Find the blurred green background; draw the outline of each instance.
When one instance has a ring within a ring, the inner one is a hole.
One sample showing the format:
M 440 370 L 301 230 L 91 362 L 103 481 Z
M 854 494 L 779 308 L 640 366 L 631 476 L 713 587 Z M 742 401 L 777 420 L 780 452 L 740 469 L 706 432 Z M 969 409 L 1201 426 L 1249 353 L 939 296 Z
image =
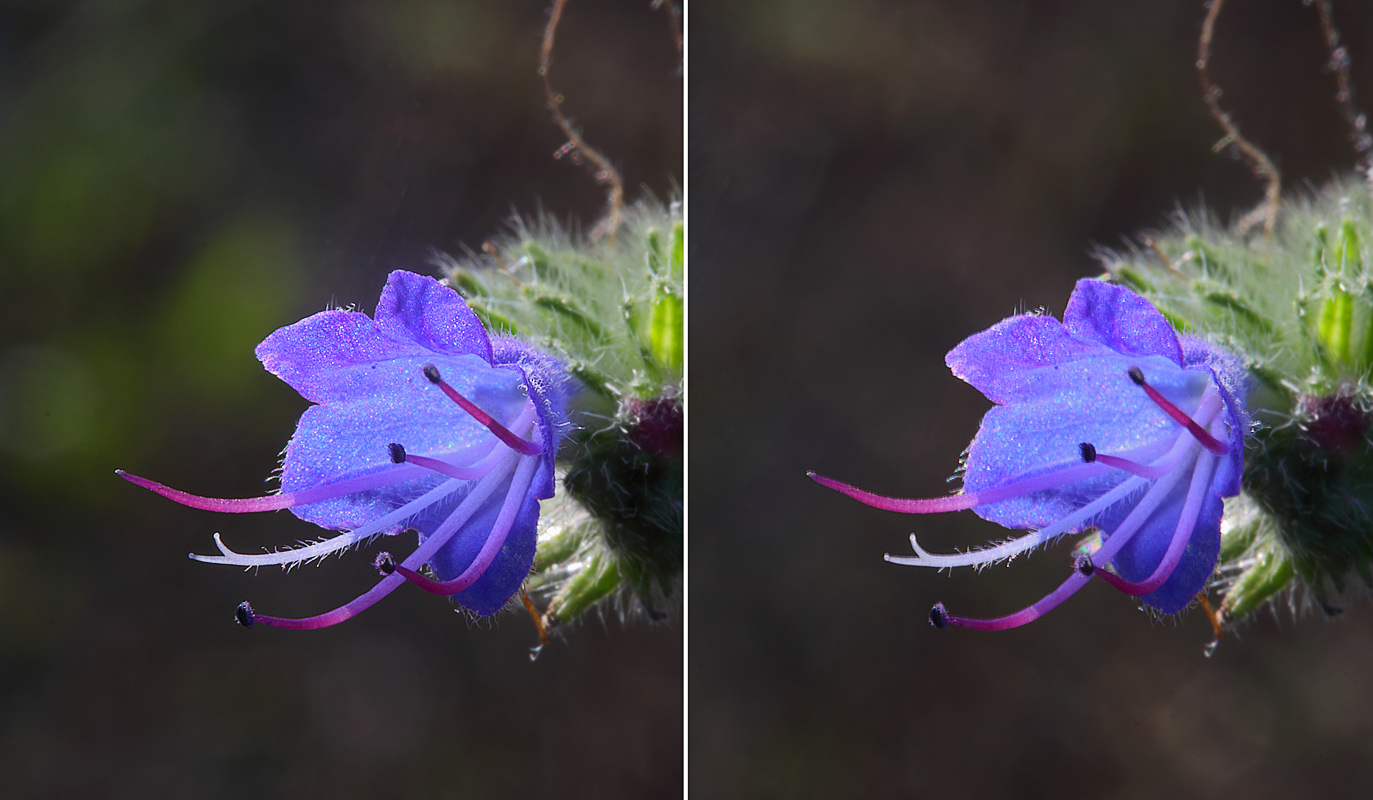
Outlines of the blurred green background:
M 1367 597 L 1351 598 L 1342 619 L 1264 613 L 1204 659 L 1210 629 L 1200 612 L 1158 624 L 1105 585 L 1091 585 L 1046 618 L 1010 632 L 934 631 L 925 620 L 935 600 L 973 617 L 1009 613 L 1040 597 L 1066 576 L 1066 552 L 1057 549 L 983 571 L 944 574 L 883 563 L 883 552 L 905 553 L 913 530 L 931 552 L 966 548 L 1007 534 L 970 513 L 916 519 L 869 509 L 807 481 L 807 468 L 892 495 L 940 495 L 989 402 L 947 372 L 942 356 L 957 342 L 1018 310 L 1042 307 L 1059 316 L 1075 279 L 1101 272 L 1092 246 L 1112 246 L 1203 200 L 1227 217 L 1256 205 L 1263 191 L 1244 163 L 1211 151 L 1221 132 L 1205 111 L 1194 66 L 1202 0 L 1124 3 L 1087 0 L 718 0 L 696 4 L 692 18 L 688 135 L 692 201 L 690 252 L 690 779 L 696 796 L 772 798 L 1359 797 L 1373 781 L 1373 613 Z M 1242 129 L 1278 160 L 1289 188 L 1317 183 L 1354 165 L 1314 8 L 1294 0 L 1230 0 L 1220 18 L 1212 71 Z M 1352 54 L 1356 99 L 1373 109 L 1373 4 L 1334 0 L 1335 15 Z
M 13 0 L 0 5 L 0 589 L 0 797 L 111 797 L 676 796 L 682 777 L 682 638 L 680 626 L 587 621 L 529 663 L 535 631 L 522 613 L 470 625 L 441 599 L 405 590 L 345 626 L 303 634 L 235 626 L 233 608 L 246 597 L 265 613 L 305 616 L 346 601 L 376 579 L 366 552 L 292 571 L 254 574 L 192 563 L 186 552 L 213 552 L 212 532 L 246 552 L 319 535 L 287 513 L 229 517 L 184 509 L 119 481 L 116 466 L 195 492 L 224 496 L 260 495 L 305 402 L 258 365 L 252 347 L 271 330 L 331 305 L 371 309 L 391 268 L 428 272 L 431 250 L 478 249 L 516 211 L 594 222 L 605 195 L 583 168 L 551 158 L 563 141 L 547 116 L 535 68 L 546 10 L 540 2 L 421 0 L 326 3 Z M 619 164 L 632 198 L 642 186 L 665 199 L 681 181 L 682 81 L 666 15 L 644 1 L 574 0 L 560 29 L 553 78 L 586 137 Z

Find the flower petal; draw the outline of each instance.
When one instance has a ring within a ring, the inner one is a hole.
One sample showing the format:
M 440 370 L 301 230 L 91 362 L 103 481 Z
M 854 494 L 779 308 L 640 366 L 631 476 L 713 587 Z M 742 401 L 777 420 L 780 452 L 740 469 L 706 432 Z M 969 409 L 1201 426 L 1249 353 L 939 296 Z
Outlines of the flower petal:
M 366 379 L 371 365 L 397 358 L 422 357 L 426 351 L 415 345 L 401 342 L 380 333 L 372 320 L 362 313 L 333 310 L 319 313 L 272 333 L 257 346 L 256 355 L 268 371 L 280 378 L 308 400 L 318 403 L 336 399 L 346 399 L 358 390 L 357 382 Z
M 497 337 L 492 340 L 493 350 L 492 364 L 518 370 L 523 377 L 539 416 L 539 424 L 544 442 L 560 442 L 568 426 L 566 408 L 579 387 L 560 362 L 548 355 L 512 338 Z M 553 480 L 557 447 L 546 447 L 543 456 L 547 470 L 541 470 L 533 485 L 534 496 L 541 498 L 551 498 L 555 491 Z
M 1181 370 L 1162 358 L 1126 359 L 1113 354 L 1081 359 L 1051 367 L 1026 371 L 1015 379 L 1038 384 L 1038 388 L 1017 388 L 1017 392 L 1036 399 L 989 409 L 969 449 L 964 472 L 964 490 L 974 492 L 1082 463 L 1080 444 L 1091 443 L 1101 453 L 1127 455 L 1144 462 L 1163 455 L 1181 429 L 1127 377 L 1128 365 L 1141 365 L 1156 389 L 1190 413 L 1196 409 L 1211 377 L 1202 370 Z M 1121 472 L 975 508 L 979 516 L 1011 528 L 1035 528 L 1047 526 L 1118 484 L 1127 474 Z
M 540 508 L 539 500 L 526 490 L 519 500 L 520 507 L 502 546 L 494 560 L 477 581 L 467 588 L 451 596 L 459 605 L 480 616 L 488 616 L 499 611 L 524 582 L 532 568 L 537 539 L 537 525 Z M 504 490 L 497 490 L 482 508 L 429 562 L 438 580 L 451 580 L 460 574 L 473 562 L 491 534 L 509 486 Z M 533 481 L 537 484 L 541 476 L 536 474 Z
M 377 363 L 400 359 L 431 359 L 436 355 L 474 355 L 491 364 L 492 347 L 479 321 L 457 293 L 430 278 L 403 271 L 392 272 L 378 305 L 375 322 L 363 313 L 335 310 L 322 312 L 273 332 L 255 350 L 265 368 L 285 381 L 311 402 L 345 399 L 370 388 L 369 369 Z
M 1220 547 L 1220 524 L 1224 501 L 1212 490 L 1207 491 L 1198 519 L 1190 531 L 1179 532 L 1177 528 L 1187 490 L 1186 481 L 1182 481 L 1169 495 L 1164 503 L 1111 561 L 1111 567 L 1125 580 L 1138 583 L 1146 580 L 1161 562 L 1174 535 L 1186 535 L 1188 543 L 1181 560 L 1166 582 L 1152 593 L 1142 597 L 1141 601 L 1163 614 L 1174 614 L 1184 609 L 1206 585 L 1213 574 Z
M 1098 343 L 1124 355 L 1147 356 L 1155 355 L 1166 357 L 1178 366 L 1183 366 L 1183 353 L 1177 335 L 1170 323 L 1148 300 L 1126 288 L 1094 279 L 1084 279 L 1077 282 L 1064 313 L 1064 325 L 1070 335 L 1085 342 Z
M 946 355 L 946 363 L 954 375 L 967 382 L 995 403 L 1002 404 L 1028 399 L 1029 394 L 1042 393 L 1039 382 L 1033 379 L 1026 380 L 1026 373 L 1038 373 L 1041 369 L 1103 353 L 1101 348 L 1072 338 L 1058 320 L 1048 316 L 1026 314 L 1012 317 L 964 340 Z
M 305 411 L 286 450 L 282 475 L 282 491 L 297 491 L 377 469 L 390 463 L 389 443 L 397 442 L 416 455 L 440 457 L 456 465 L 471 464 L 495 446 L 495 437 L 425 379 L 421 371 L 426 362 L 435 364 L 455 388 L 502 423 L 511 424 L 528 404 L 520 371 L 509 367 L 491 367 L 476 355 L 435 358 L 429 354 L 346 368 L 355 391 L 346 399 L 315 405 Z M 435 475 L 291 509 L 298 517 L 330 529 L 357 527 L 396 508 L 443 479 Z
M 1189 368 L 1204 369 L 1210 372 L 1224 402 L 1229 430 L 1228 444 L 1229 452 L 1223 460 L 1213 481 L 1213 490 L 1223 498 L 1240 494 L 1243 468 L 1244 440 L 1250 428 L 1250 420 L 1245 404 L 1253 382 L 1241 359 L 1222 349 L 1195 337 L 1182 337 L 1181 342 L 1184 353 L 1184 362 Z
M 389 275 L 376 309 L 375 321 L 379 330 L 396 340 L 414 344 L 431 352 L 452 355 L 474 354 L 483 357 L 489 364 L 492 360 L 492 348 L 487 333 L 478 318 L 457 292 L 432 278 L 397 269 Z

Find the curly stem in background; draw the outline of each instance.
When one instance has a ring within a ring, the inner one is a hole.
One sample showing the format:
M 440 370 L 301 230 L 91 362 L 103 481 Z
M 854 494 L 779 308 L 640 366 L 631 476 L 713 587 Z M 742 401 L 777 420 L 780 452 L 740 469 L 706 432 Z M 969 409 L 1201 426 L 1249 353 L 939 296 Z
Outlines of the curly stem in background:
M 605 156 L 590 146 L 561 111 L 562 98 L 553 88 L 549 79 L 555 36 L 567 0 L 554 0 L 542 42 L 538 72 L 553 120 L 567 138 L 567 144 L 557 152 L 556 157 L 569 153 L 592 164 L 597 181 L 609 185 L 606 216 L 593 231 L 593 238 L 604 237 L 612 241 L 623 220 L 624 193 L 623 182 L 618 171 Z
M 1348 49 L 1341 44 L 1338 31 L 1334 25 L 1330 0 L 1315 0 L 1321 23 L 1322 33 L 1330 53 L 1328 68 L 1336 75 L 1337 87 L 1336 99 L 1343 117 L 1350 128 L 1350 138 L 1357 160 L 1357 168 L 1368 175 L 1373 166 L 1373 137 L 1367 132 L 1367 117 L 1354 106 L 1352 84 L 1350 78 L 1350 58 Z
M 1246 231 L 1262 218 L 1266 238 L 1271 238 L 1280 202 L 1281 180 L 1279 172 L 1267 155 L 1250 141 L 1243 137 L 1229 114 L 1220 107 L 1219 100 L 1221 91 L 1210 78 L 1208 67 L 1215 23 L 1225 0 L 1211 0 L 1198 43 L 1197 67 L 1203 92 L 1203 98 L 1212 116 L 1225 131 L 1225 135 L 1217 144 L 1215 149 L 1219 151 L 1232 144 L 1242 152 L 1252 163 L 1257 176 L 1268 181 L 1264 203 L 1245 216 L 1239 223 L 1239 230 Z

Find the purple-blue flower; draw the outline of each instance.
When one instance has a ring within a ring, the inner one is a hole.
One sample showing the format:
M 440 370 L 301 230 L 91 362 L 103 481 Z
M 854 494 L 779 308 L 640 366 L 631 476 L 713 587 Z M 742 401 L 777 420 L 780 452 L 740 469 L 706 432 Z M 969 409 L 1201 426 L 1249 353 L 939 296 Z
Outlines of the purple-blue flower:
M 215 535 L 218 556 L 191 555 L 197 561 L 241 566 L 292 565 L 338 552 L 376 537 L 417 530 L 419 545 L 405 560 L 378 557 L 383 578 L 367 592 L 335 610 L 300 620 L 257 615 L 246 602 L 239 607 L 239 622 L 308 630 L 340 623 L 374 604 L 407 580 L 447 596 L 475 615 L 493 615 L 520 589 L 533 564 L 540 499 L 554 495 L 554 457 L 566 424 L 565 407 L 573 385 L 559 362 L 513 339 L 490 336 L 459 295 L 431 278 L 397 270 L 389 276 L 373 318 L 358 312 L 331 309 L 271 333 L 255 350 L 264 366 L 314 404 L 303 414 L 284 454 L 280 494 L 250 499 L 218 499 L 192 495 L 119 471 L 125 479 L 190 507 L 223 512 L 249 512 L 288 509 L 303 520 L 344 533 L 298 548 L 260 554 L 235 553 Z M 426 563 L 435 578 L 419 574 Z
M 932 567 L 981 566 L 1019 554 L 1068 534 L 1094 528 L 1101 532 L 1099 543 L 1078 558 L 1071 576 L 1058 588 L 1020 612 L 988 621 L 952 616 L 938 603 L 931 612 L 932 623 L 997 631 L 1026 624 L 1051 610 L 1096 576 L 1166 615 L 1183 610 L 1204 587 L 1214 572 L 1219 552 L 1223 498 L 1238 495 L 1249 420 L 1243 404 L 1249 386 L 1238 358 L 1200 339 L 1178 335 L 1154 305 L 1130 291 L 1095 279 L 1077 283 L 1061 322 L 1047 315 L 1017 315 L 961 342 L 945 358 L 950 369 L 996 404 L 985 416 L 965 458 L 962 493 L 943 498 L 902 499 L 879 496 L 812 473 L 814 480 L 877 508 L 916 514 L 972 509 L 981 517 L 1009 528 L 1032 529 L 1030 534 L 982 550 L 944 555 L 927 553 L 911 536 L 914 556 L 886 556 L 893 563 Z

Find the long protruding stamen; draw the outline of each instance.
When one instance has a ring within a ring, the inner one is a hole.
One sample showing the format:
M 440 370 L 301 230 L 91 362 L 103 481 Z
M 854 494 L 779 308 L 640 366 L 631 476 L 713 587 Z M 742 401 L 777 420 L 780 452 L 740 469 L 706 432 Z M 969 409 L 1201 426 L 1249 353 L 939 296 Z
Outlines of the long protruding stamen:
M 1132 596 L 1142 596 L 1150 594 L 1167 582 L 1182 559 L 1193 530 L 1196 526 L 1212 475 L 1216 457 L 1207 452 L 1199 455 L 1175 532 L 1164 555 L 1150 576 L 1140 583 L 1130 582 L 1107 570 L 1096 570 L 1096 575 L 1118 590 Z M 1100 564 L 1100 559 L 1090 555 L 1085 562 L 1090 566 L 1095 559 Z
M 406 568 L 414 569 L 423 565 L 456 534 L 495 490 L 507 471 L 495 470 L 476 484 L 454 511 L 405 561 Z M 402 575 L 389 574 L 365 593 L 346 604 L 326 613 L 306 618 L 281 618 L 252 613 L 250 618 L 255 622 L 271 627 L 297 630 L 309 630 L 331 626 L 352 618 L 384 598 L 406 581 Z M 506 454 L 507 459 L 515 458 L 514 454 Z
M 943 554 L 931 554 L 920 547 L 915 536 L 910 537 L 915 556 L 884 556 L 886 561 L 905 565 L 931 567 L 939 569 L 960 566 L 979 566 L 1020 554 L 1065 534 L 1078 530 L 1109 508 L 1149 486 L 1145 478 L 1131 477 L 1096 499 L 1050 525 L 999 545 L 963 553 Z M 1195 445 L 1190 438 L 1178 436 L 1161 456 L 1164 463 L 1179 463 Z M 1151 448 L 1139 450 L 1144 458 L 1152 457 Z
M 1131 380 L 1143 389 L 1148 397 L 1175 421 L 1182 425 L 1208 450 L 1217 455 L 1225 455 L 1228 451 L 1227 445 L 1216 439 L 1199 424 L 1156 390 L 1147 382 L 1141 369 L 1136 366 L 1132 366 L 1126 371 Z
M 1075 569 L 1070 577 L 1056 589 L 1035 603 L 1013 614 L 993 619 L 978 619 L 949 615 L 940 603 L 931 611 L 931 620 L 938 628 L 949 625 L 980 630 L 995 631 L 1004 630 L 1025 625 L 1049 612 L 1074 594 L 1092 578 L 1079 569 Z M 1103 563 L 1107 563 L 1124 547 L 1180 480 L 1180 471 L 1175 471 L 1155 483 L 1098 550 L 1096 556 Z
M 884 555 L 884 560 L 901 565 L 929 567 L 939 569 L 963 566 L 979 566 L 1015 556 L 1053 540 L 1059 536 L 1076 530 L 1093 518 L 1148 486 L 1143 479 L 1130 478 L 1095 500 L 1049 526 L 995 546 L 959 553 L 940 554 L 927 552 L 919 544 L 914 534 L 909 538 L 916 555 L 906 556 Z
M 256 554 L 244 554 L 233 551 L 226 546 L 217 532 L 214 536 L 214 542 L 222 555 L 210 556 L 192 553 L 188 557 L 199 562 L 234 566 L 253 567 L 276 565 L 291 565 L 322 557 L 347 548 L 380 534 L 389 527 L 396 526 L 456 489 L 456 484 L 451 481 L 445 481 L 418 498 L 359 528 L 319 542 L 296 548 Z
M 443 380 L 436 366 L 430 364 L 423 367 L 423 375 L 431 382 L 438 386 L 445 394 L 478 422 L 489 430 L 505 444 L 523 455 L 536 455 L 543 452 L 543 447 L 539 444 L 523 439 L 512 432 L 453 388 L 453 387 Z
M 1001 485 L 977 492 L 969 492 L 937 498 L 896 498 L 875 494 L 811 471 L 806 475 L 816 482 L 872 507 L 899 513 L 916 514 L 942 513 L 972 509 L 979 506 L 1014 498 L 1092 478 L 1101 474 L 1106 470 L 1087 464 L 1078 464 L 1054 472 Z
M 445 481 L 418 498 L 361 527 L 328 539 L 300 547 L 255 554 L 238 553 L 227 547 L 217 532 L 213 539 L 221 554 L 217 556 L 190 554 L 190 558 L 201 562 L 235 566 L 256 567 L 274 565 L 289 566 L 338 552 L 382 533 L 386 528 L 399 524 L 456 489 L 458 485 L 450 481 Z M 441 460 L 407 455 L 401 445 L 392 445 L 389 449 L 393 463 L 399 463 L 396 458 L 399 454 L 402 462 L 410 462 L 413 466 L 390 473 L 393 477 L 411 479 L 432 471 L 462 481 L 475 480 L 486 476 L 509 455 L 509 451 L 492 444 L 486 454 L 469 467 L 458 467 Z M 530 405 L 516 422 L 517 427 L 527 424 L 534 419 L 534 411 Z M 411 472 L 417 467 L 424 472 Z
M 496 460 L 488 458 L 472 466 L 464 467 L 453 465 L 439 459 L 408 454 L 403 446 L 398 443 L 392 443 L 388 446 L 393 463 L 408 463 L 428 469 L 451 478 L 462 480 L 473 480 L 478 479 L 489 473 Z
M 173 501 L 197 509 L 226 513 L 249 513 L 280 510 L 306 505 L 346 495 L 378 488 L 416 477 L 422 473 L 414 467 L 385 467 L 379 471 L 303 490 L 255 498 L 216 498 L 200 496 L 174 489 L 157 482 L 119 470 L 115 471 L 121 478 Z
M 531 483 L 538 465 L 536 460 L 524 459 L 512 479 L 510 487 L 489 533 L 478 554 L 462 573 L 448 581 L 437 581 L 421 574 L 414 569 L 400 564 L 394 566 L 395 572 L 426 591 L 434 594 L 451 595 L 468 588 L 480 578 L 490 566 L 505 543 Z
M 1177 459 L 1168 460 L 1156 465 L 1144 465 L 1122 457 L 1099 453 L 1092 444 L 1084 442 L 1080 444 L 1082 458 L 1085 463 L 1098 463 L 1121 470 L 1140 477 L 1150 479 L 1160 478 L 1176 467 Z

